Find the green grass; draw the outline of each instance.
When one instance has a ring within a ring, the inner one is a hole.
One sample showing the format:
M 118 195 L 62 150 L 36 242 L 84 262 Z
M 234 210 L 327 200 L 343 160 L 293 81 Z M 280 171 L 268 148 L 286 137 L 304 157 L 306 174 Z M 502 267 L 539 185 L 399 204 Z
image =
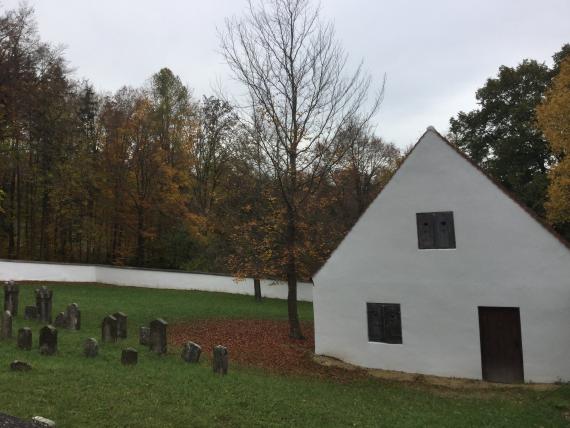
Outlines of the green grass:
M 59 330 L 59 355 L 49 357 L 39 355 L 37 344 L 40 323 L 23 321 L 23 307 L 34 303 L 33 286 L 24 285 L 20 293 L 20 312 L 13 329 L 28 325 L 33 329 L 34 350 L 22 352 L 16 348 L 14 339 L 0 342 L 0 407 L 0 411 L 24 418 L 40 415 L 56 420 L 58 427 L 95 427 L 308 426 L 392 426 L 396 427 L 445 426 L 540 427 L 569 426 L 562 415 L 570 411 L 570 387 L 548 392 L 521 390 L 495 391 L 459 391 L 371 379 L 344 383 L 306 378 L 271 375 L 257 369 L 239 368 L 231 365 L 228 377 L 214 376 L 206 358 L 198 365 L 188 365 L 179 358 L 179 349 L 170 349 L 167 356 L 155 356 L 137 344 L 137 327 L 159 316 L 169 321 L 211 318 L 249 318 L 286 319 L 286 302 L 269 299 L 257 305 L 252 297 L 213 293 L 158 290 L 92 285 L 50 285 L 54 290 L 54 315 L 71 302 L 79 303 L 82 313 L 82 330 L 78 332 Z M 96 360 L 82 357 L 82 343 L 88 337 L 100 338 L 100 323 L 105 314 L 121 310 L 129 315 L 129 339 L 117 344 L 103 344 Z M 139 349 L 139 365 L 131 367 L 120 365 L 120 352 L 126 345 Z M 13 359 L 29 361 L 35 369 L 26 373 L 12 373 L 7 368 Z M 312 320 L 312 305 L 300 303 L 300 317 L 305 320 Z

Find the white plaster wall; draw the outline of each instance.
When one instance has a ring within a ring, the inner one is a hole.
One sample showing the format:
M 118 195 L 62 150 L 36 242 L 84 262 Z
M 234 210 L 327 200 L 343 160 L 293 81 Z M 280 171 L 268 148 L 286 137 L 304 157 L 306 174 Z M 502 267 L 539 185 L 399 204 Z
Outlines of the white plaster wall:
M 435 375 L 482 379 L 478 319 L 478 306 L 520 307 L 525 382 L 570 381 L 570 251 L 503 193 L 487 178 L 452 149 L 435 133 L 429 130 L 381 194 L 373 203 L 315 278 L 314 302 L 316 353 L 333 356 L 362 366 Z M 418 250 L 416 212 L 453 211 L 457 248 L 448 250 Z M 368 343 L 366 302 L 401 303 L 403 344 Z
M 19 281 L 96 282 L 124 286 L 188 290 L 196 290 L 237 294 L 254 295 L 253 279 L 249 278 L 236 282 L 233 277 L 228 276 L 130 268 L 124 268 L 101 266 L 15 261 L 0 260 L 0 281 L 11 280 Z M 261 280 L 261 286 L 262 296 L 268 298 L 287 299 L 287 284 L 281 281 Z M 298 287 L 298 301 L 312 301 L 313 287 L 311 283 L 299 282 Z
M 76 265 L 68 264 L 62 265 L 58 264 L 17 261 L 0 260 L 0 281 L 12 280 L 17 281 L 21 281 L 25 280 L 32 281 L 90 282 L 96 282 L 96 267 L 88 265 Z

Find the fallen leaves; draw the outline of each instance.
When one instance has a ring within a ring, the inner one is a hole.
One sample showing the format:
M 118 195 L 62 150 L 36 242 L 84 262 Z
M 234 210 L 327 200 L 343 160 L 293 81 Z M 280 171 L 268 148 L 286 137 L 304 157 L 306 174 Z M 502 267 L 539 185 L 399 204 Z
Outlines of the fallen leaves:
M 316 363 L 312 359 L 314 348 L 314 331 L 313 324 L 306 322 L 301 324 L 306 340 L 296 340 L 289 337 L 289 326 L 287 321 L 261 320 L 228 320 L 210 319 L 208 320 L 197 320 L 183 324 L 174 324 L 169 326 L 169 343 L 180 345 L 190 340 L 199 344 L 202 348 L 203 355 L 210 356 L 212 348 L 216 345 L 222 345 L 228 348 L 230 361 L 245 366 L 259 367 L 274 373 L 333 378 L 342 382 L 364 377 L 363 372 L 343 369 L 336 367 L 325 367 Z

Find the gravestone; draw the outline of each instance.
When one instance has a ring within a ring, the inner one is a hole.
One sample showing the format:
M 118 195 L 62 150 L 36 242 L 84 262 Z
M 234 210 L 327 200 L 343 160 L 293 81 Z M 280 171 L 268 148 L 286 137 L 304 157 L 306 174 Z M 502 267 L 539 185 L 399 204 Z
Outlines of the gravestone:
M 58 333 L 56 327 L 49 325 L 43 327 L 40 331 L 39 343 L 40 351 L 41 355 L 54 355 L 57 351 L 57 337 Z
M 28 371 L 32 369 L 32 366 L 28 363 L 22 361 L 16 360 L 14 360 L 14 361 L 10 363 L 10 370 L 15 371 Z
M 257 302 L 261 302 L 262 300 L 261 290 L 260 279 L 256 278 L 254 280 L 254 289 L 255 301 Z
M 36 296 L 36 304 L 38 315 L 39 321 L 47 323 L 52 323 L 52 303 L 53 291 L 44 286 L 43 286 L 35 290 Z
M 0 335 L 2 339 L 11 338 L 12 336 L 12 316 L 10 312 L 10 311 L 5 310 L 2 315 L 2 319 Z
M 127 315 L 122 312 L 116 312 L 116 313 L 112 315 L 117 319 L 117 337 L 122 339 L 127 338 Z
M 36 306 L 27 306 L 25 307 L 24 318 L 26 320 L 36 320 L 38 317 L 38 311 Z
M 66 316 L 64 312 L 61 312 L 57 314 L 57 315 L 54 322 L 55 327 L 60 328 L 65 328 L 66 326 Z
M 84 343 L 84 355 L 87 357 L 92 358 L 97 356 L 99 348 L 97 340 L 94 338 L 88 338 Z
M 201 350 L 200 346 L 193 342 L 189 341 L 184 344 L 183 347 L 181 356 L 184 361 L 191 363 L 198 363 L 200 358 Z
M 213 372 L 219 374 L 226 375 L 228 370 L 228 351 L 226 347 L 218 345 L 213 348 Z
M 67 329 L 74 330 L 80 330 L 81 324 L 81 312 L 77 303 L 72 303 L 67 307 L 65 315 L 66 315 L 66 325 Z
M 109 342 L 117 342 L 117 319 L 111 315 L 107 315 L 103 320 L 101 330 L 102 328 L 102 343 Z
M 8 310 L 13 316 L 17 316 L 18 312 L 19 294 L 19 286 L 15 285 L 14 281 L 7 281 L 4 285 L 4 310 Z
M 139 329 L 139 343 L 146 346 L 150 345 L 150 328 L 146 326 L 140 326 Z
M 133 365 L 137 364 L 138 360 L 138 353 L 136 349 L 132 348 L 127 348 L 123 350 L 122 349 L 121 359 L 121 363 L 124 365 Z
M 158 318 L 150 322 L 150 350 L 159 354 L 165 354 L 167 351 L 167 329 L 168 323 L 162 319 Z
M 17 347 L 24 350 L 31 350 L 32 346 L 32 330 L 27 327 L 23 327 L 25 328 L 21 328 L 18 330 L 17 341 Z

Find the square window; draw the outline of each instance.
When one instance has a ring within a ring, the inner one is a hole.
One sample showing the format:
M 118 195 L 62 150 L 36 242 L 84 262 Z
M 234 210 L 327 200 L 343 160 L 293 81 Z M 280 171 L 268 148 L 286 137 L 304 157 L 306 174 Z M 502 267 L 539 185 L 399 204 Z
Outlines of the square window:
M 456 248 L 454 226 L 453 212 L 442 212 L 420 213 L 416 214 L 418 240 L 418 249 L 445 249 Z
M 374 303 L 367 303 L 368 333 L 369 342 L 381 342 L 395 344 L 401 344 L 402 340 L 401 319 L 400 304 Z

